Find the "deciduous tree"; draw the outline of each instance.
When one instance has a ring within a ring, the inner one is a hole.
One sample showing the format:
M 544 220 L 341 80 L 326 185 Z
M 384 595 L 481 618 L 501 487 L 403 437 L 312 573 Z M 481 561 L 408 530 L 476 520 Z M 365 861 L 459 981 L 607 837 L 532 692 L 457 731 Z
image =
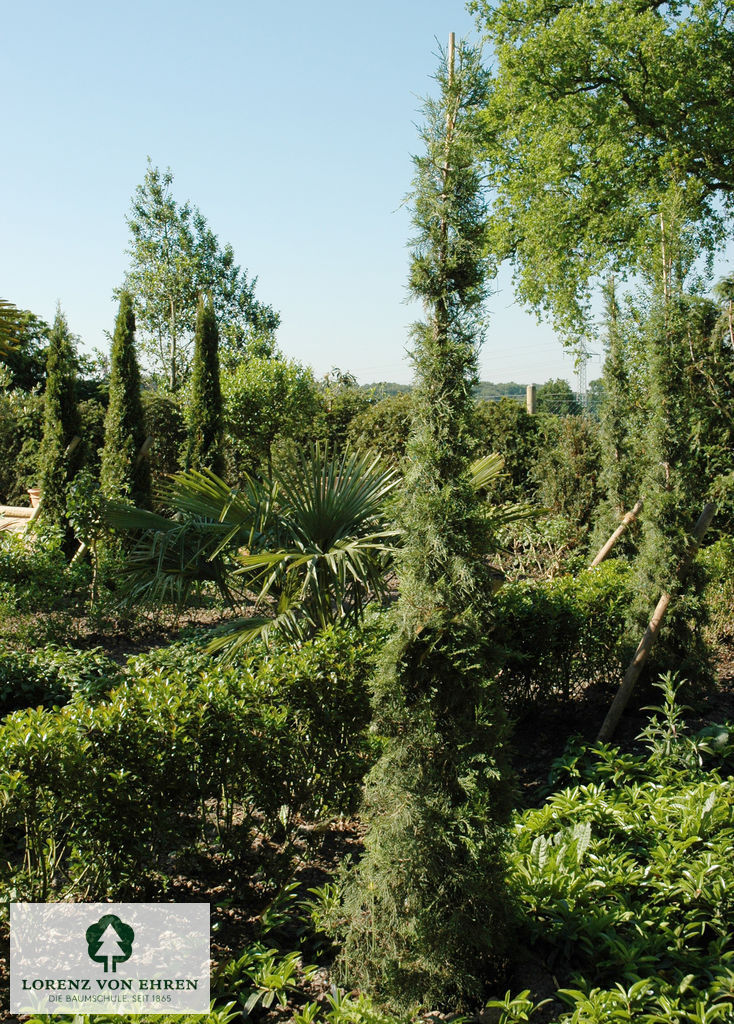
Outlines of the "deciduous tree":
M 225 405 L 225 420 L 229 443 L 234 451 L 237 471 L 258 475 L 271 476 L 273 447 L 279 440 L 292 439 L 302 442 L 312 434 L 313 422 L 323 405 L 311 370 L 294 361 L 281 358 L 252 357 L 223 375 L 223 389 Z
M 174 393 L 189 376 L 198 297 L 201 293 L 210 294 L 221 329 L 225 354 L 234 361 L 249 350 L 270 354 L 280 317 L 271 307 L 255 299 L 255 282 L 235 263 L 233 248 L 228 245 L 223 248 L 200 211 L 188 203 L 178 204 L 172 194 L 173 173 L 169 169 L 163 173 L 149 162 L 144 181 L 136 190 L 127 222 L 130 230 L 130 268 L 125 279 L 125 287 L 133 295 L 138 326 L 142 336 L 142 347 L 153 369 Z
M 734 63 L 734 9 L 728 0 L 662 0 L 499 0 L 473 0 L 472 6 L 490 36 L 496 55 L 496 70 L 486 114 L 488 160 L 497 195 L 493 218 L 492 247 L 499 256 L 513 259 L 519 295 L 534 306 L 551 311 L 557 326 L 573 337 L 586 330 L 590 288 L 601 274 L 639 269 L 652 249 L 659 266 L 660 212 L 676 208 L 677 237 L 687 230 L 696 253 L 713 252 L 734 209 L 734 87 L 730 70 Z

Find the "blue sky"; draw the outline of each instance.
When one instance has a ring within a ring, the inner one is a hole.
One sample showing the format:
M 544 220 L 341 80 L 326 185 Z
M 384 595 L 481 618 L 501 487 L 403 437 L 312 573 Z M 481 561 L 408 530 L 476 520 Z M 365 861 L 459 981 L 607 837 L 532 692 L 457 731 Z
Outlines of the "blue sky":
M 411 227 L 407 208 L 401 205 L 412 178 L 411 154 L 418 151 L 419 98 L 431 90 L 437 45 L 452 31 L 476 39 L 473 23 L 460 0 L 376 0 L 372 4 L 213 1 L 208 4 L 166 0 L 52 3 L 31 1 L 8 6 L 3 14 L 4 50 L 0 71 L 5 152 L 0 171 L 0 295 L 51 320 L 58 300 L 86 349 L 107 347 L 104 332 L 114 324 L 113 288 L 120 284 L 127 264 L 127 214 L 134 189 L 143 180 L 147 159 L 174 172 L 173 196 L 198 206 L 222 242 L 232 243 L 239 263 L 258 278 L 257 295 L 282 313 L 279 345 L 287 355 L 309 363 L 320 376 L 336 365 L 363 381 L 411 379 L 406 351 L 407 327 L 420 311 L 405 303 Z M 573 363 L 549 328 L 514 305 L 509 275 L 503 272 L 489 306 L 490 328 L 480 361 L 483 380 L 537 382 L 561 375 L 574 380 Z M 589 379 L 600 375 L 599 359 L 589 365 Z

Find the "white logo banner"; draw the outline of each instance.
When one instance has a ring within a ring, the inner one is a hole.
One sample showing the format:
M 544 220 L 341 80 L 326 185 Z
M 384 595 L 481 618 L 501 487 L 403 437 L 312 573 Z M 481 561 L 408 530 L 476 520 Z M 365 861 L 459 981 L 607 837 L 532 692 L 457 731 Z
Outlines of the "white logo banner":
M 209 1013 L 210 913 L 209 904 L 81 903 L 10 903 L 10 1011 L 16 1014 L 180 1014 Z

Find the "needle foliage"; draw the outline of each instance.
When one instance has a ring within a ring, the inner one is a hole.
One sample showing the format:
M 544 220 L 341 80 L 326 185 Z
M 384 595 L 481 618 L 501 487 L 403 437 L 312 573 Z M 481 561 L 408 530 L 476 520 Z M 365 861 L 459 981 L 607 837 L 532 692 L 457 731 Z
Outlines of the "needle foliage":
M 123 291 L 120 296 L 120 302 L 113 340 L 110 363 L 109 401 L 105 422 L 105 438 L 101 461 L 100 485 L 105 497 L 131 499 L 138 507 L 149 507 L 151 487 L 150 465 L 147 458 L 138 458 L 146 436 L 141 395 L 140 374 L 135 349 L 135 321 L 132 298 L 129 292 Z
M 80 467 L 80 450 L 78 446 L 67 455 L 67 449 L 81 429 L 77 402 L 76 367 L 72 336 L 65 317 L 58 307 L 50 337 L 47 354 L 43 433 L 39 456 L 44 518 L 60 525 L 66 525 L 66 487 Z
M 365 811 L 369 825 L 363 858 L 343 889 L 346 929 L 340 968 L 349 981 L 377 991 L 390 1006 L 468 1004 L 481 995 L 493 975 L 509 923 L 504 883 L 504 828 L 512 797 L 505 767 L 506 720 L 492 674 L 496 667 L 488 640 L 493 584 L 485 555 L 492 545 L 491 520 L 485 516 L 469 475 L 472 395 L 477 378 L 477 348 L 482 335 L 481 304 L 487 291 L 484 249 L 486 211 L 482 177 L 477 160 L 477 110 L 483 101 L 486 79 L 476 51 L 459 46 L 453 70 L 444 58 L 438 73 L 439 97 L 425 103 L 424 154 L 415 159 L 414 222 L 416 229 L 410 284 L 412 293 L 423 301 L 426 318 L 413 329 L 416 388 L 406 476 L 397 512 L 405 541 L 397 560 L 400 594 L 394 617 L 394 634 L 377 669 L 374 685 L 375 726 L 385 738 L 384 753 L 367 780 Z

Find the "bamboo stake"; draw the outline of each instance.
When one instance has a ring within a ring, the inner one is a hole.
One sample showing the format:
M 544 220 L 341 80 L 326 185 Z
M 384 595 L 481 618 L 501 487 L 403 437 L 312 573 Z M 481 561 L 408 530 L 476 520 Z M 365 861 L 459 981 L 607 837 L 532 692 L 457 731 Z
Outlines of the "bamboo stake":
M 71 560 L 71 564 L 73 565 L 80 561 L 86 554 L 89 549 L 85 541 L 81 541 L 78 548 Z
M 135 467 L 136 469 L 143 459 L 147 454 L 153 442 L 153 435 L 148 435 L 142 445 L 137 455 L 135 463 Z
M 671 599 L 670 593 L 663 592 L 643 637 L 631 662 L 599 732 L 596 742 L 607 742 L 613 734 L 628 702 L 637 681 L 659 632 L 660 626 Z M 687 552 L 678 571 L 678 577 L 681 581 L 685 576 L 700 544 L 713 518 L 715 511 L 715 503 L 706 503 L 692 533 Z
M 632 510 L 626 513 L 620 524 L 603 546 L 592 561 L 589 567 L 590 569 L 596 567 L 604 561 L 619 538 L 625 531 L 628 525 L 636 519 L 643 507 L 643 500 L 639 499 Z

